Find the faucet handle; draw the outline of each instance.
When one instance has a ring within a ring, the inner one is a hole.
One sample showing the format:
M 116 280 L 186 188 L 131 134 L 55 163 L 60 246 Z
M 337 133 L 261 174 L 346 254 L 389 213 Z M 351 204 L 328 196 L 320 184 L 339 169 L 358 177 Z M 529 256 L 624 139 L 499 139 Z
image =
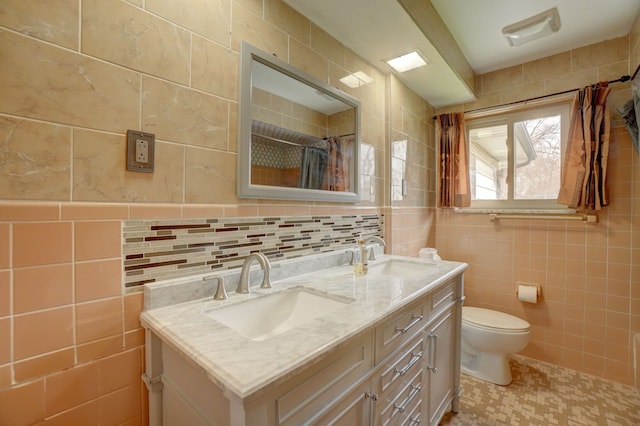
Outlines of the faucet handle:
M 228 299 L 228 297 L 224 284 L 224 278 L 221 276 L 210 276 L 206 277 L 202 277 L 204 281 L 216 279 L 218 283 L 216 292 L 213 298 L 215 300 L 224 300 Z

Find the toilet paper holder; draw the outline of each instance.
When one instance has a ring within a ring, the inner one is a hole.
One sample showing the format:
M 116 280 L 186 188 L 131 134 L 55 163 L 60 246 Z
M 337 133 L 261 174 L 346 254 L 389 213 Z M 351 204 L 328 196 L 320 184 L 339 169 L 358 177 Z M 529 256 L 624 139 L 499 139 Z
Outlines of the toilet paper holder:
M 517 282 L 516 290 L 516 294 L 517 296 L 519 294 L 519 290 L 521 286 L 526 287 L 534 287 L 536 290 L 536 295 L 539 299 L 541 295 L 541 288 L 540 284 L 523 282 Z

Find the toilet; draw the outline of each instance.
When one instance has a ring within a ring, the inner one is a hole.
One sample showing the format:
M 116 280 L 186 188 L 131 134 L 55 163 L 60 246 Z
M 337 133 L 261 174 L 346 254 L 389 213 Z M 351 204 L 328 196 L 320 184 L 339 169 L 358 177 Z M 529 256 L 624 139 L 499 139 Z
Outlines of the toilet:
M 528 343 L 530 332 L 530 324 L 526 321 L 505 313 L 482 308 L 463 306 L 462 311 L 461 358 L 461 371 L 476 378 L 500 385 L 507 385 L 511 383 L 512 377 L 509 362 L 512 355 L 524 349 Z

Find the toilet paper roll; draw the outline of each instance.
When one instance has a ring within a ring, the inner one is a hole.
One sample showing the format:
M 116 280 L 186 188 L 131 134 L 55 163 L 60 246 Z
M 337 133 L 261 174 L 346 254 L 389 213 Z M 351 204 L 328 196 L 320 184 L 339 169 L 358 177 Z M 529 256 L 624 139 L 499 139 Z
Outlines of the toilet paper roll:
M 536 286 L 526 285 L 520 284 L 518 287 L 518 300 L 528 303 L 537 303 L 537 295 L 538 291 Z

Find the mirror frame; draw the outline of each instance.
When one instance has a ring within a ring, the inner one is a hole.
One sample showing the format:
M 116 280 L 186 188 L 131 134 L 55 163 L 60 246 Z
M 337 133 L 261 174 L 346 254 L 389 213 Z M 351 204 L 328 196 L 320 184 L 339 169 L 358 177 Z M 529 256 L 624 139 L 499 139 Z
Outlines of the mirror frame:
M 275 56 L 267 53 L 243 41 L 241 47 L 240 76 L 240 99 L 238 123 L 237 174 L 237 195 L 241 198 L 274 199 L 281 200 L 299 200 L 329 202 L 355 203 L 360 201 L 360 116 L 361 112 L 360 101 L 353 97 L 282 61 Z M 349 186 L 354 191 L 334 191 L 313 189 L 282 187 L 255 184 L 251 184 L 251 136 L 252 110 L 251 106 L 252 80 L 251 72 L 253 61 L 257 61 L 269 67 L 340 101 L 354 108 L 355 121 L 354 126 L 355 139 L 354 156 Z

